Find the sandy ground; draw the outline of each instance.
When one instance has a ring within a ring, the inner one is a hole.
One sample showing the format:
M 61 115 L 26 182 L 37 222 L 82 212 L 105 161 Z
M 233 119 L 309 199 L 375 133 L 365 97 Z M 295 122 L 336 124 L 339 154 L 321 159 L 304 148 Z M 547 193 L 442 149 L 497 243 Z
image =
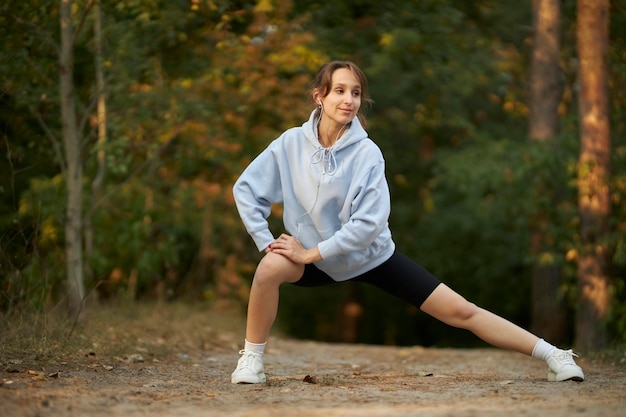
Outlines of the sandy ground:
M 229 377 L 237 361 L 243 323 L 222 312 L 166 313 L 160 310 L 141 318 L 118 317 L 114 319 L 98 318 L 102 329 L 87 331 L 89 347 L 72 350 L 66 347 L 55 354 L 38 355 L 4 348 L 0 353 L 0 417 L 88 416 L 194 416 L 262 417 L 435 416 L 607 416 L 626 416 L 626 365 L 623 357 L 611 360 L 579 359 L 587 378 L 583 383 L 569 382 L 553 383 L 546 381 L 546 364 L 519 354 L 493 349 L 448 349 L 330 344 L 293 340 L 276 336 L 271 339 L 265 359 L 268 383 L 255 385 L 232 385 Z

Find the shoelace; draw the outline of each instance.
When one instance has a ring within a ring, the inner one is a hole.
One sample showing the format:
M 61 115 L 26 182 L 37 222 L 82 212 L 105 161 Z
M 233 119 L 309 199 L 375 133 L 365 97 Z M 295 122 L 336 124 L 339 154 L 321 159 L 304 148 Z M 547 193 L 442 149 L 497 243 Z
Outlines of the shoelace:
M 574 362 L 573 357 L 578 357 L 578 355 L 574 353 L 571 349 L 567 350 L 563 350 L 558 352 L 555 356 L 565 364 L 568 365 L 575 365 L 575 360 Z
M 243 355 L 242 358 L 243 359 L 239 364 L 238 368 L 245 368 L 249 367 L 253 365 L 254 361 L 260 357 L 260 354 L 253 352 L 247 352 L 244 350 L 240 350 L 238 354 Z

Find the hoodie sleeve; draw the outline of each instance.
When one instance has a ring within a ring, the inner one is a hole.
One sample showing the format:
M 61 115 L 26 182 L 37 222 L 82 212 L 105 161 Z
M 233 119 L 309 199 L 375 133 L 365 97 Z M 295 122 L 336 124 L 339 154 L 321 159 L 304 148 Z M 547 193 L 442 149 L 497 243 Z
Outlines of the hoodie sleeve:
M 333 256 L 367 248 L 388 226 L 388 219 L 391 211 L 389 190 L 385 175 L 385 169 L 384 160 L 373 166 L 360 182 L 351 205 L 351 213 L 348 221 L 330 238 L 317 244 L 321 255 L 325 260 Z
M 246 229 L 254 241 L 259 251 L 263 251 L 274 239 L 266 219 L 270 216 L 271 204 L 282 202 L 282 193 L 280 176 L 277 162 L 273 150 L 275 141 L 252 161 L 236 181 L 233 188 L 233 194 L 239 214 Z

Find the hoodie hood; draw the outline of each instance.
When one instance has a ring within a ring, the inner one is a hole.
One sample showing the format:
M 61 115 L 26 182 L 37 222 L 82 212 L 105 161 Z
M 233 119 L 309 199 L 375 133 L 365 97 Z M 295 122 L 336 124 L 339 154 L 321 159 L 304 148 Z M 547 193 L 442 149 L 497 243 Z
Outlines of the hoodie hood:
M 359 141 L 367 138 L 368 134 L 361 124 L 358 118 L 356 115 L 349 124 L 341 137 L 330 149 L 338 150 L 351 145 Z M 306 138 L 316 149 L 320 148 L 324 149 L 318 139 L 318 128 L 320 117 L 317 115 L 318 111 L 317 109 L 312 111 L 309 118 L 302 126 L 303 131 Z
M 326 148 L 321 145 L 319 141 L 319 134 L 318 130 L 320 119 L 319 112 L 317 109 L 312 111 L 308 120 L 301 126 L 305 137 L 312 147 L 312 152 L 310 161 L 312 165 L 321 164 L 323 172 L 329 175 L 333 175 L 337 169 L 337 158 L 336 153 L 368 137 L 368 134 L 361 124 L 357 116 L 347 125 L 346 129 L 342 135 L 333 146 Z

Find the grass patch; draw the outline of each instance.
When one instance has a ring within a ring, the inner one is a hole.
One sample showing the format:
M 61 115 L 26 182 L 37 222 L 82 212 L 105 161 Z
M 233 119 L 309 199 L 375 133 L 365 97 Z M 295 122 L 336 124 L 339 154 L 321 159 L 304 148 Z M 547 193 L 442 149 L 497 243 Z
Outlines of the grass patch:
M 584 354 L 584 358 L 590 360 L 617 366 L 619 366 L 626 369 L 626 344 L 616 344 L 600 351 Z
M 222 348 L 233 349 L 233 344 L 243 338 L 244 322 L 242 312 L 235 306 L 219 306 L 214 305 L 173 303 L 169 304 L 145 303 L 114 303 L 97 306 L 86 312 L 85 321 L 81 326 L 75 327 L 72 321 L 52 313 L 20 313 L 2 317 L 4 324 L 0 337 L 0 364 L 15 363 L 24 363 L 32 366 L 43 365 L 48 362 L 73 361 L 88 357 L 107 358 L 124 358 L 138 353 L 147 361 L 157 358 Z

